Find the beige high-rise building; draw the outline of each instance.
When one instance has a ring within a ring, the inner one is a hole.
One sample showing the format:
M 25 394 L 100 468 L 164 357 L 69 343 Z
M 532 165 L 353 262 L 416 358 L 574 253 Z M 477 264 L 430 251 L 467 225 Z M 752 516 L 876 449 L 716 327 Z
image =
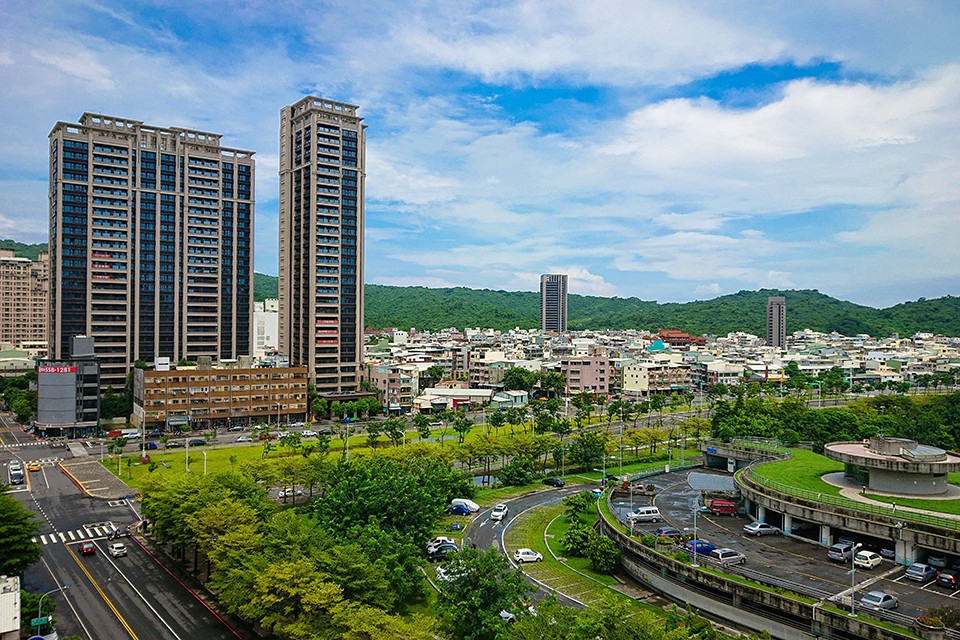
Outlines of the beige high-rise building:
M 15 252 L 10 249 L 0 249 L 0 343 L 10 343 L 16 348 L 31 351 L 44 351 L 47 345 L 49 280 L 49 253 L 41 252 L 37 261 L 15 256 Z
M 218 361 L 252 353 L 254 167 L 253 152 L 221 146 L 219 134 L 175 127 L 163 128 L 146 125 L 141 121 L 84 113 L 78 123 L 57 122 L 50 134 L 50 359 L 68 359 L 70 339 L 77 335 L 93 336 L 103 385 L 121 386 L 135 359 L 153 362 L 159 357 L 195 361 L 204 355 Z
M 360 381 L 363 332 L 363 263 L 365 148 L 365 128 L 355 106 L 311 96 L 281 110 L 280 146 L 279 352 L 288 355 L 290 366 L 307 366 L 318 393 L 324 394 L 354 392 Z
M 769 296 L 766 310 L 767 328 L 767 345 L 778 348 L 784 348 L 786 344 L 786 305 L 784 296 Z

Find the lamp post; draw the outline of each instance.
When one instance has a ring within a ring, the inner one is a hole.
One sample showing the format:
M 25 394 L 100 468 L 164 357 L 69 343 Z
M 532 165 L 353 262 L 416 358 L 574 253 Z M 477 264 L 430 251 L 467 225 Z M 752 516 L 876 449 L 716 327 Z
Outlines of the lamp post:
M 185 473 L 190 473 L 189 464 L 189 439 L 185 437 Z
M 41 618 L 42 604 L 43 599 L 49 595 L 63 590 L 69 589 L 71 585 L 67 584 L 42 594 L 38 602 L 38 610 L 37 619 L 40 620 Z M 38 636 L 41 627 L 43 623 L 37 623 L 37 634 Z
M 694 521 L 694 538 L 692 543 L 693 545 L 693 567 L 699 567 L 698 562 L 697 553 L 699 540 L 697 530 L 697 520 L 699 508 L 699 497 L 695 502 L 693 511 Z
M 850 616 L 855 616 L 855 604 L 856 600 L 855 595 L 855 585 L 856 587 L 855 578 L 856 566 L 855 561 L 858 550 L 862 547 L 862 543 L 858 543 L 853 546 L 851 561 L 851 605 Z
M 201 452 L 203 456 L 204 461 L 203 470 L 203 475 L 205 476 L 207 472 L 207 452 L 202 450 Z

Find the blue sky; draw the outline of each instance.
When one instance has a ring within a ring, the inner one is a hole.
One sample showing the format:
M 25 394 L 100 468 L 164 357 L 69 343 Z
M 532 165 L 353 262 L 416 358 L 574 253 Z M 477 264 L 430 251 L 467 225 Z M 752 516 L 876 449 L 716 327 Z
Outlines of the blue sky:
M 953 2 L 872 3 L 861 0 L 812 2 L 468 2 L 168 1 L 8 0 L 0 5 L 0 236 L 36 243 L 47 238 L 47 136 L 56 121 L 74 121 L 86 111 L 223 133 L 223 144 L 257 151 L 255 264 L 259 272 L 277 274 L 277 163 L 279 109 L 310 93 L 360 106 L 368 128 L 367 164 L 366 283 L 536 291 L 540 273 L 568 273 L 571 293 L 680 302 L 761 288 L 817 289 L 832 296 L 876 307 L 960 293 L 960 30 L 960 4 Z

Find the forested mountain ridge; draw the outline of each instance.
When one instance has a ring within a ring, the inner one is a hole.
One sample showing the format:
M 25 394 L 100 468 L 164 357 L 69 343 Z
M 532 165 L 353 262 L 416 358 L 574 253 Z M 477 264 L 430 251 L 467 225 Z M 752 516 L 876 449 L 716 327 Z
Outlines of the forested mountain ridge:
M 568 325 L 571 330 L 600 329 L 679 329 L 695 335 L 707 334 L 724 335 L 732 331 L 742 331 L 765 337 L 766 305 L 768 296 L 781 295 L 787 299 L 787 333 L 804 329 L 853 336 L 861 333 L 881 338 L 897 332 L 907 337 L 919 331 L 960 337 L 960 297 L 953 296 L 902 303 L 885 309 L 877 309 L 836 299 L 814 290 L 765 290 L 743 291 L 709 300 L 660 304 L 635 298 L 612 298 L 572 295 L 568 299 Z M 433 330 L 449 327 L 535 328 L 539 323 L 539 294 L 535 292 L 515 292 L 461 288 L 399 287 L 369 284 L 365 288 L 365 325 L 370 328 L 394 327 Z M 256 291 L 269 291 L 268 297 L 276 297 L 276 278 L 255 273 Z
M 709 300 L 660 304 L 635 298 L 612 298 L 572 295 L 568 299 L 568 325 L 571 330 L 601 329 L 679 329 L 695 335 L 708 334 L 724 335 L 732 331 L 742 331 L 765 337 L 765 309 L 768 295 L 784 295 L 787 303 L 787 333 L 807 329 L 851 336 L 861 334 L 882 337 L 895 333 L 908 336 L 920 331 L 960 337 L 960 297 L 952 296 L 903 303 L 884 309 L 877 309 L 836 299 L 814 290 L 759 290 L 743 291 Z M 454 288 L 399 287 L 367 284 L 365 288 L 365 325 L 371 328 L 399 327 L 432 330 L 449 327 L 533 328 L 539 326 L 539 294 L 535 292 L 516 292 Z M 254 273 L 254 300 L 277 297 L 278 285 L 276 276 Z M 0 248 L 13 248 L 17 255 L 34 259 L 47 244 L 25 244 L 10 240 L 0 240 Z

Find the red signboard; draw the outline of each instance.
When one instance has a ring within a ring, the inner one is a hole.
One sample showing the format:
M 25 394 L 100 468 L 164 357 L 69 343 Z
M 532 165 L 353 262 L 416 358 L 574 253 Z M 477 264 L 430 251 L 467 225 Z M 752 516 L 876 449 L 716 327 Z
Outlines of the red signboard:
M 38 373 L 52 373 L 56 374 L 61 373 L 76 373 L 76 367 L 71 365 L 40 365 L 38 368 Z

